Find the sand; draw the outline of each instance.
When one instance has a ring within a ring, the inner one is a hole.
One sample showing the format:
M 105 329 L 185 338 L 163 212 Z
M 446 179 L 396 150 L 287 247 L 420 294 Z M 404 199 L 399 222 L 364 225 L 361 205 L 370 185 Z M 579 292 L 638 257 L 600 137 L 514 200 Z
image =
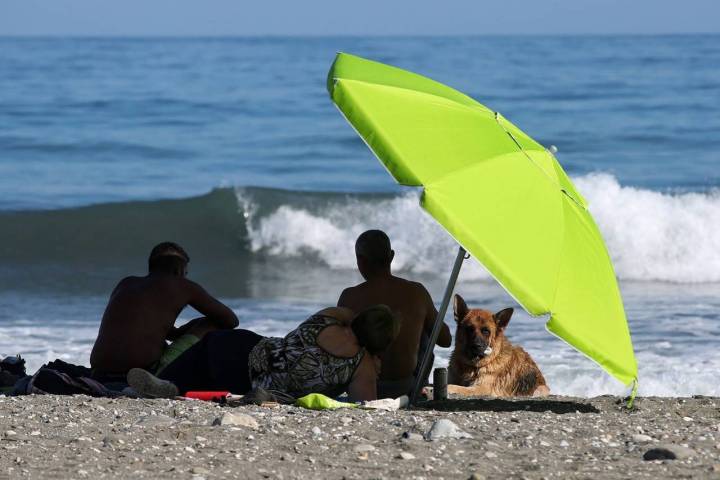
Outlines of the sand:
M 0 478 L 242 478 L 315 479 L 443 478 L 447 479 L 544 478 L 720 478 L 720 398 L 639 398 L 636 409 L 628 413 L 620 399 L 608 396 L 591 399 L 564 398 L 501 400 L 478 399 L 431 402 L 421 408 L 389 412 L 348 409 L 318 412 L 287 406 L 268 407 L 248 406 L 231 408 L 198 401 L 116 399 L 50 396 L 0 397 Z M 465 438 L 439 438 L 430 442 L 423 437 L 437 420 L 451 420 Z M 643 460 L 646 451 L 661 448 L 675 452 L 675 460 Z M 215 420 L 229 413 L 237 425 L 212 425 Z

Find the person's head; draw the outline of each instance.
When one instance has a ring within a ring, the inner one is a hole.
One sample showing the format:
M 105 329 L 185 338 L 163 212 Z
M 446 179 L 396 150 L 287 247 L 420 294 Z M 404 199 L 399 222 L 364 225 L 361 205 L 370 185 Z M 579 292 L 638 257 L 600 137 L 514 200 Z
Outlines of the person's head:
M 400 329 L 400 320 L 398 316 L 394 315 L 390 308 L 385 305 L 375 305 L 364 310 L 357 314 L 351 323 L 351 328 L 360 345 L 366 349 L 370 354 L 379 355 L 384 352 L 387 348 L 395 339 Z
M 148 261 L 148 269 L 150 273 L 166 273 L 179 276 L 183 276 L 187 274 L 187 265 L 190 260 L 189 256 L 181 246 L 173 242 L 162 242 L 154 247 L 151 252 Z
M 379 273 L 389 273 L 391 263 L 394 257 L 394 252 L 391 248 L 390 240 L 386 234 L 380 230 L 369 230 L 362 233 L 356 241 L 355 250 L 358 268 L 364 279 Z

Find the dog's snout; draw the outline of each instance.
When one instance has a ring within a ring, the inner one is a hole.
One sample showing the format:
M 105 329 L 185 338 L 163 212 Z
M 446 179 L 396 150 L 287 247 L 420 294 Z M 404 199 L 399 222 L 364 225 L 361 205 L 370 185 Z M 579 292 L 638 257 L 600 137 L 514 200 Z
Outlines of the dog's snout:
M 487 346 L 487 343 L 483 341 L 479 340 L 481 341 L 475 341 L 473 345 L 474 347 L 475 348 L 484 350 Z
M 486 350 L 488 346 L 486 342 L 480 341 L 474 341 L 470 346 L 470 351 L 475 357 L 482 356 Z

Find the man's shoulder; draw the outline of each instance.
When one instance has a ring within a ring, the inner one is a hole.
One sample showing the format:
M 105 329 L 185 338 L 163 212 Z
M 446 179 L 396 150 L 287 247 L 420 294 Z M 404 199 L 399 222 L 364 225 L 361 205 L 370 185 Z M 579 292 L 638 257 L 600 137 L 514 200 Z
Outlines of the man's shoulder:
M 345 288 L 341 293 L 338 299 L 338 306 L 348 307 L 354 310 L 359 308 L 363 303 L 363 299 L 366 295 L 367 283 L 365 282 Z
M 363 282 L 356 285 L 348 287 L 343 290 L 342 294 L 354 294 L 362 291 L 367 288 L 367 282 Z
M 132 276 L 128 276 L 121 279 L 115 286 L 114 291 L 125 288 L 128 288 L 141 282 L 146 277 Z
M 147 277 L 135 276 L 126 276 L 119 281 L 118 284 L 129 283 L 135 282 L 143 279 Z
M 185 292 L 189 294 L 195 295 L 201 292 L 205 292 L 205 289 L 198 283 L 190 279 L 183 277 L 177 276 L 168 281 L 172 288 L 181 291 Z
M 187 278 L 179 276 L 166 276 L 166 277 L 154 279 L 143 287 L 149 294 L 159 297 L 166 298 L 170 303 L 178 305 L 186 305 L 195 302 L 200 301 L 207 296 L 207 293 L 201 285 Z
M 424 295 L 429 293 L 423 284 L 419 282 L 410 280 L 395 276 L 394 278 L 398 281 L 398 283 L 409 290 L 413 291 L 415 293 Z
M 147 290 L 161 292 L 165 294 L 172 292 L 178 293 L 183 292 L 190 294 L 196 292 L 201 289 L 200 285 L 193 281 L 182 276 L 166 275 L 150 275 L 143 277 L 127 277 L 129 280 L 126 285 Z

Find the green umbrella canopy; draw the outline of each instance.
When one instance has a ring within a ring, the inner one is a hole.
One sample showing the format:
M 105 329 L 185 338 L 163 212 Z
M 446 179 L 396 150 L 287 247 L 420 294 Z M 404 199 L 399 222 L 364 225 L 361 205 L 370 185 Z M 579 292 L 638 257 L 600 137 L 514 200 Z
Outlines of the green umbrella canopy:
M 599 231 L 587 208 L 586 201 L 574 187 L 553 154 L 500 115 L 460 92 L 420 75 L 351 55 L 340 53 L 329 71 L 327 87 L 332 100 L 397 182 L 403 185 L 423 187 L 421 206 L 439 222 L 460 245 L 481 262 L 505 289 L 532 315 L 550 314 L 547 329 L 595 361 L 609 373 L 626 385 L 637 379 L 637 367 L 621 297 L 611 262 Z

